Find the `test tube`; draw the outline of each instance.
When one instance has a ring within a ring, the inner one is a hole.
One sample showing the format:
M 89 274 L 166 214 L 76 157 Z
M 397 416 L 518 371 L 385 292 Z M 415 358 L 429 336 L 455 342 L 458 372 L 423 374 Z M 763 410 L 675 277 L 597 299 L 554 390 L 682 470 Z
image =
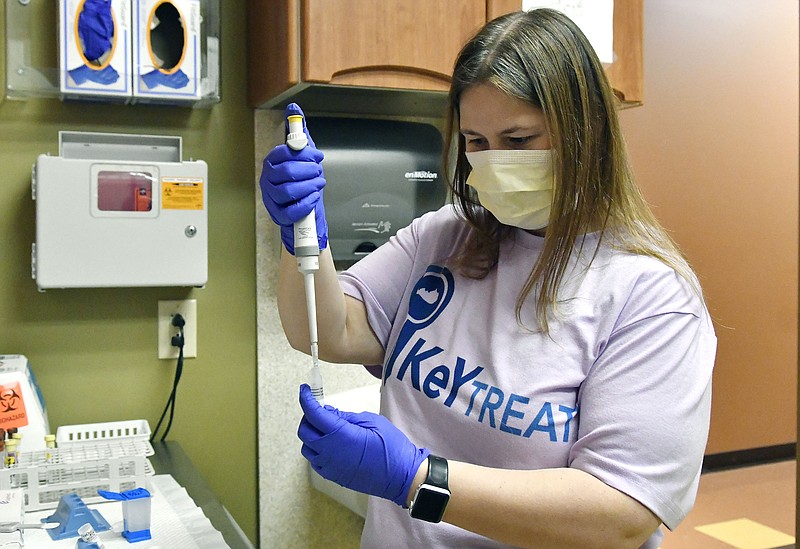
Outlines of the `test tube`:
M 16 442 L 16 450 L 18 453 L 21 449 L 22 443 L 22 437 L 23 439 L 22 433 L 17 432 L 13 432 L 11 436 L 11 440 L 15 440 Z
M 52 461 L 53 455 L 52 451 L 56 446 L 56 436 L 52 434 L 48 434 L 44 436 L 46 451 L 45 456 L 45 460 L 48 464 Z
M 13 438 L 5 441 L 5 457 L 4 462 L 6 467 L 12 467 L 16 465 L 17 461 L 17 448 L 18 440 Z
M 18 440 L 13 438 L 7 440 L 5 444 L 5 458 L 4 463 L 6 468 L 12 468 L 16 467 L 17 461 L 17 448 Z M 11 488 L 17 488 L 19 482 L 16 474 L 10 474 L 9 479 Z

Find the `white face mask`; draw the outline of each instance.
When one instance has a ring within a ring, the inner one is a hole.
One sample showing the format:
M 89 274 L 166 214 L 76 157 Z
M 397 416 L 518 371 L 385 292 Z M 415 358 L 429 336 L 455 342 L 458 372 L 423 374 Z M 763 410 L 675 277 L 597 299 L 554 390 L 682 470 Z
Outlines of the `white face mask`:
M 547 226 L 550 214 L 554 185 L 552 154 L 550 149 L 544 150 L 487 150 L 476 152 L 467 152 L 465 156 L 473 169 L 465 182 L 476 190 L 481 204 L 495 216 L 501 223 L 529 230 L 541 229 Z

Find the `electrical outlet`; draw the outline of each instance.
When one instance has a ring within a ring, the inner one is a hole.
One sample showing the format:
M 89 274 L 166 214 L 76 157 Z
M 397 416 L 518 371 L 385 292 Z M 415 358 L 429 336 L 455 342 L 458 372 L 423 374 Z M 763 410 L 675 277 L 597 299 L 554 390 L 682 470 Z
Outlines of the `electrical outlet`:
M 197 305 L 195 299 L 188 300 L 158 301 L 158 353 L 159 359 L 176 359 L 179 355 L 179 348 L 172 345 L 171 338 L 179 333 L 179 329 L 172 325 L 172 318 L 178 313 L 185 319 L 184 334 L 184 358 L 192 358 L 197 356 Z

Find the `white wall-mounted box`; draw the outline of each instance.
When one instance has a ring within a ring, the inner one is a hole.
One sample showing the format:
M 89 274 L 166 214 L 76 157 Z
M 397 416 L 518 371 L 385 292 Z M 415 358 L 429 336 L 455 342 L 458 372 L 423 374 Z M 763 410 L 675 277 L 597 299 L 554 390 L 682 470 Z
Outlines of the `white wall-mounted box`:
M 174 286 L 199 287 L 206 285 L 208 272 L 207 227 L 207 165 L 203 160 L 181 161 L 182 143 L 181 137 L 61 131 L 59 135 L 59 156 L 39 155 L 33 173 L 33 197 L 36 202 L 36 239 L 32 252 L 32 274 L 40 290 L 58 288 Z
M 136 98 L 151 98 L 176 101 L 195 101 L 203 96 L 201 64 L 201 0 L 133 0 L 133 33 L 134 37 L 133 80 L 133 93 Z
M 132 56 L 131 11 L 130 0 L 66 0 L 59 3 L 59 73 L 61 94 L 68 98 L 79 98 L 86 96 L 109 98 L 118 97 L 122 100 L 132 97 Z

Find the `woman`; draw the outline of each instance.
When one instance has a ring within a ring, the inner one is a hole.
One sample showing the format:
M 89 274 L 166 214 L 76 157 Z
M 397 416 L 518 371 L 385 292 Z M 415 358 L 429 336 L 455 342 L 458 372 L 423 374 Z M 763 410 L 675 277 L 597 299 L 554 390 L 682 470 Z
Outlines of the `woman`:
M 673 529 L 693 506 L 709 424 L 712 367 L 717 343 L 696 276 L 649 210 L 634 183 L 615 111 L 613 94 L 594 51 L 580 30 L 561 13 L 544 9 L 506 15 L 488 23 L 461 51 L 455 65 L 450 95 L 448 150 L 454 151 L 451 205 L 419 218 L 390 241 L 337 278 L 329 250 L 322 251 L 317 286 L 321 357 L 328 361 L 374 365 L 382 379 L 381 414 L 353 414 L 318 405 L 304 384 L 300 392 L 302 453 L 322 476 L 371 495 L 362 547 L 659 547 L 661 523 Z M 278 146 L 266 157 L 261 187 L 266 207 L 281 228 L 287 250 L 292 251 L 291 224 L 315 207 L 321 247 L 325 248 L 322 155 L 312 144 L 301 152 Z M 305 311 L 292 305 L 303 301 L 303 284 L 290 253 L 282 254 L 279 306 L 286 335 L 296 350 L 309 348 Z

